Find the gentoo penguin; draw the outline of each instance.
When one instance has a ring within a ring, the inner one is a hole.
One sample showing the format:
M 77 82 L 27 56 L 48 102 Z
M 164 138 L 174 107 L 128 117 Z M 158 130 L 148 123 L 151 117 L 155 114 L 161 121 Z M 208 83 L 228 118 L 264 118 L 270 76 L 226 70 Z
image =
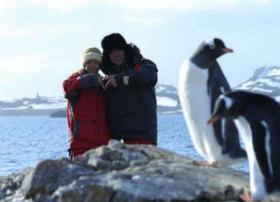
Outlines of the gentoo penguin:
M 179 80 L 179 96 L 183 114 L 194 146 L 197 151 L 207 162 L 200 162 L 199 165 L 219 166 L 223 167 L 246 160 L 246 153 L 240 146 L 238 132 L 232 120 L 228 119 L 223 119 L 217 122 L 213 125 L 207 125 L 207 119 L 212 113 L 216 99 L 224 92 L 230 91 L 230 87 L 216 59 L 225 54 L 234 51 L 231 49 L 227 48 L 222 40 L 216 38 L 209 42 L 203 42 L 193 56 L 188 60 L 184 62 L 181 68 Z
M 233 91 L 220 96 L 216 102 L 212 118 L 207 123 L 213 123 L 223 117 L 227 117 L 233 119 L 238 129 L 245 146 L 249 162 L 250 182 L 251 196 L 246 193 L 240 197 L 245 201 L 255 201 L 263 199 L 267 196 L 267 194 L 276 191 L 280 191 L 280 105 L 275 101 L 267 96 L 243 91 Z

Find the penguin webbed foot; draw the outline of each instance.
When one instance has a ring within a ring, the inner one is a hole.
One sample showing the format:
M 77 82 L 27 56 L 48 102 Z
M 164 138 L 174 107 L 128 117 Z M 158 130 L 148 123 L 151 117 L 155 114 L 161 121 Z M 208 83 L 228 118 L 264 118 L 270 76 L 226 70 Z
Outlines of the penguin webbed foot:
M 241 196 L 239 196 L 242 202 L 256 202 L 251 195 L 250 192 L 244 191 L 244 192 L 239 195 Z
M 219 167 L 218 162 L 214 162 L 210 163 L 207 161 L 193 161 L 193 163 L 195 166 L 202 167 L 207 167 L 218 168 Z

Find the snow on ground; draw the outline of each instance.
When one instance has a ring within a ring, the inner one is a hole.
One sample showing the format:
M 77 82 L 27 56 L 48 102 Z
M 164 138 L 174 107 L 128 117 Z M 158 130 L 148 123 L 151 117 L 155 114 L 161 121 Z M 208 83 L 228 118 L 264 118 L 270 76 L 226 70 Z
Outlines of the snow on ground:
M 60 103 L 45 104 L 35 104 L 31 105 L 33 106 L 33 109 L 53 109 L 66 108 L 66 102 L 58 102 Z
M 16 110 L 33 109 L 43 110 L 52 109 L 59 109 L 66 108 L 66 102 L 59 102 L 57 103 L 51 103 L 37 104 L 33 104 L 23 105 L 16 107 L 2 107 L 2 110 Z
M 280 82 L 280 76 L 278 77 L 274 77 L 273 80 L 278 81 Z
M 2 107 L 1 110 L 24 110 L 28 109 L 28 106 L 21 106 L 17 107 Z
M 33 103 L 27 100 L 25 101 L 20 105 L 11 107 L 12 106 L 1 107 L 2 110 L 15 110 L 34 109 L 40 110 L 57 109 L 61 109 L 66 108 L 67 104 L 67 103 L 66 99 L 50 98 L 47 99 L 48 102 L 46 103 Z M 173 99 L 169 97 L 161 96 L 157 96 L 157 104 L 161 106 L 172 107 L 177 107 L 178 103 L 177 100 Z
M 271 93 L 274 91 L 272 90 L 267 89 L 256 87 L 254 87 L 248 90 L 253 91 L 257 91 L 262 92 Z
M 252 80 L 243 84 L 241 84 L 243 85 L 237 88 L 242 89 L 247 89 L 254 86 L 259 85 L 265 86 L 263 85 L 265 84 L 270 87 L 280 87 L 280 83 L 276 81 L 272 81 L 271 79 L 267 78 L 259 78 L 256 80 L 252 81 Z
M 276 96 L 278 97 L 275 97 L 275 100 L 278 102 L 280 102 L 280 96 Z
M 160 93 L 171 94 L 176 94 L 176 89 L 174 87 L 162 84 L 160 84 L 156 86 L 156 93 Z
M 254 81 L 250 81 L 245 83 L 243 83 L 240 87 L 239 85 L 238 89 L 242 89 L 246 90 L 255 83 Z
M 177 101 L 168 97 L 157 96 L 157 105 L 161 106 L 172 107 L 176 107 L 178 105 Z
M 160 85 L 159 85 L 157 86 L 156 87 L 156 92 L 158 93 L 166 89 L 162 86 Z
M 49 97 L 47 98 L 48 102 L 54 103 L 59 102 L 66 102 L 66 99 L 62 97 Z
M 276 69 L 275 68 L 271 70 L 268 74 L 268 76 L 280 76 L 280 68 Z
M 261 83 L 266 84 L 271 87 L 280 87 L 280 83 L 278 82 L 271 81 L 271 79 L 267 78 L 260 78 L 256 80 L 256 82 L 260 82 Z

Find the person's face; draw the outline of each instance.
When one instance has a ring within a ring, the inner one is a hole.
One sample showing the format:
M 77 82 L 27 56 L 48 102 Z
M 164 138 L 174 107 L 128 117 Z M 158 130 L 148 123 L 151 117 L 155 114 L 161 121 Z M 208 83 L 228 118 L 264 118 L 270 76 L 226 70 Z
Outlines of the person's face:
M 109 57 L 111 61 L 114 65 L 119 66 L 123 64 L 123 62 L 124 64 L 126 59 L 125 57 L 125 53 L 123 49 L 116 49 L 118 50 L 114 50 L 109 53 Z
M 85 69 L 90 73 L 94 73 L 95 75 L 98 71 L 100 67 L 100 62 L 99 62 L 95 60 L 92 60 L 88 61 L 85 65 Z

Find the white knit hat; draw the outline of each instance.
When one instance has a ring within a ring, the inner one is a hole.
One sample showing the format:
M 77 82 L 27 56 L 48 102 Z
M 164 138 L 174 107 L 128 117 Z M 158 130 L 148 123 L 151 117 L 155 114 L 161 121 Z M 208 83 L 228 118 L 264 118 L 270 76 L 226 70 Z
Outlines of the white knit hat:
M 102 55 L 100 50 L 99 49 L 94 47 L 95 48 L 87 48 L 84 52 L 82 60 L 83 64 L 84 67 L 86 63 L 91 60 L 95 60 L 101 63 L 102 61 Z

